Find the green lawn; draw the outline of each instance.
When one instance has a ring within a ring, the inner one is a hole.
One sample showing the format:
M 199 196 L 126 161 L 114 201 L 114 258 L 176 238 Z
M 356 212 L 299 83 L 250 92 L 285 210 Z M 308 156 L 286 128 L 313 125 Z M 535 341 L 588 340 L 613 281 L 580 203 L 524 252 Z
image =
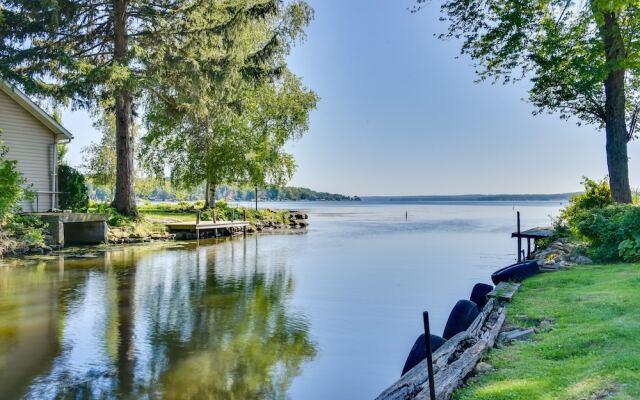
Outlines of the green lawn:
M 155 223 L 176 222 L 195 222 L 196 218 L 196 213 L 181 213 L 173 212 L 151 211 L 142 211 L 139 213 L 150 221 Z
M 518 343 L 491 351 L 484 360 L 493 366 L 496 370 L 470 379 L 467 387 L 456 392 L 454 399 L 477 399 L 490 400 L 513 399 L 640 399 L 640 264 L 620 264 L 588 267 L 576 267 L 568 271 L 544 274 L 526 280 L 513 302 L 508 308 L 508 324 L 522 326 L 535 326 L 543 319 L 552 320 L 552 331 L 537 334 L 531 341 Z

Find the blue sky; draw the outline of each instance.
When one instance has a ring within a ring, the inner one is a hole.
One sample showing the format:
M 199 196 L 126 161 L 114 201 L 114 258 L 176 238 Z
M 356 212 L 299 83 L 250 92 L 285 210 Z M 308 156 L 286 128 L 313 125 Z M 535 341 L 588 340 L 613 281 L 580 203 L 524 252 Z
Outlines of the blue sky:
M 319 94 L 321 101 L 311 118 L 311 128 L 305 137 L 290 146 L 297 159 L 298 169 L 291 184 L 320 190 L 356 195 L 394 195 L 488 193 L 553 193 L 579 190 L 581 175 L 600 178 L 606 175 L 604 134 L 592 126 L 577 126 L 575 120 L 563 121 L 554 115 L 532 116 L 533 107 L 526 102 L 528 82 L 505 86 L 474 82 L 476 78 L 471 60 L 459 56 L 459 43 L 434 38 L 446 28 L 439 20 L 438 2 L 433 2 L 421 12 L 413 14 L 406 10 L 415 3 L 411 0 L 308 0 L 316 12 L 316 18 L 308 30 L 308 39 L 294 50 L 289 60 L 290 68 L 304 79 L 305 83 Z M 81 162 L 80 149 L 100 137 L 92 127 L 88 115 L 83 112 L 64 112 L 63 122 L 76 136 L 70 148 L 69 161 L 74 166 Z M 630 166 L 632 187 L 640 187 L 635 161 L 640 158 L 640 143 L 630 142 Z

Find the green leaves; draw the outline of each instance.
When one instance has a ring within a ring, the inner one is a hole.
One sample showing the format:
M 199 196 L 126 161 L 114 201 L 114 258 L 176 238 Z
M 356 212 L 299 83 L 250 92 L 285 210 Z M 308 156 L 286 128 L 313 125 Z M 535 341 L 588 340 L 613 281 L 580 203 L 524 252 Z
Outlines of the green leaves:
M 627 97 L 629 110 L 633 110 L 638 103 L 639 41 L 640 16 L 637 2 L 617 0 L 594 0 L 585 4 L 569 0 L 509 1 L 488 0 L 447 0 L 441 6 L 449 25 L 448 31 L 440 37 L 462 40 L 462 53 L 470 56 L 475 61 L 480 80 L 491 79 L 507 82 L 529 78 L 533 85 L 530 91 L 530 100 L 536 107 L 536 113 L 551 111 L 559 112 L 561 117 L 577 116 L 581 122 L 604 124 L 604 82 L 609 71 L 616 68 L 627 69 Z M 624 40 L 625 55 L 616 63 L 606 62 L 603 40 L 599 28 L 606 12 L 614 14 Z M 632 122 L 629 114 L 627 124 Z
M 150 68 L 157 68 L 153 92 L 149 99 L 148 112 L 145 119 L 147 132 L 142 140 L 143 146 L 141 153 L 145 167 L 157 175 L 170 171 L 173 183 L 181 187 L 195 187 L 205 181 L 213 185 L 238 182 L 261 186 L 268 182 L 284 183 L 291 177 L 295 164 L 292 157 L 283 150 L 285 143 L 302 135 L 308 128 L 308 114 L 318 101 L 317 96 L 286 68 L 285 59 L 292 45 L 303 37 L 303 29 L 313 16 L 313 10 L 304 2 L 294 2 L 285 6 L 279 1 L 250 2 L 237 0 L 231 0 L 213 5 L 206 3 L 194 6 L 184 15 L 194 36 L 184 36 L 180 42 L 149 54 L 150 60 L 172 60 L 151 63 Z
M 24 197 L 25 193 L 22 187 L 26 182 L 19 172 L 16 169 L 16 161 L 6 159 L 6 155 L 8 151 L 7 146 L 0 140 L 0 225 L 4 224 L 14 213 L 19 201 Z

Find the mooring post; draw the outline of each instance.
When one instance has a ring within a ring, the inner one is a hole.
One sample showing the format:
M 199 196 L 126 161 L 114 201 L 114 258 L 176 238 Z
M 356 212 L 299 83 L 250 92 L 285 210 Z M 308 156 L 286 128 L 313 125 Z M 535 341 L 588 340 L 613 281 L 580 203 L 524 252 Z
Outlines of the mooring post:
M 198 209 L 196 216 L 196 225 L 200 224 L 201 215 L 201 211 L 199 210 Z
M 433 369 L 433 363 L 431 347 L 429 316 L 428 311 L 423 311 L 423 322 L 424 326 L 425 342 L 427 361 L 427 368 L 429 384 L 430 400 L 436 400 L 435 387 L 435 383 Z
M 518 210 L 517 215 L 517 228 L 518 256 L 518 262 L 522 262 L 522 246 L 520 232 L 521 234 L 521 228 L 520 213 Z

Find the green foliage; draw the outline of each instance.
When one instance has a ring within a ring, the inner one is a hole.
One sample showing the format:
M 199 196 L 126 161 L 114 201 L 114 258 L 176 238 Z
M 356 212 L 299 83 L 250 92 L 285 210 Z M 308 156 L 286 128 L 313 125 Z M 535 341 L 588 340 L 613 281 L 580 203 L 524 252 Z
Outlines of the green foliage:
M 635 259 L 635 247 L 636 237 L 640 231 L 640 207 L 636 205 L 612 205 L 601 208 L 582 210 L 573 215 L 569 223 L 572 230 L 579 238 L 585 240 L 589 243 L 588 254 L 595 259 L 604 261 L 631 260 Z
M 94 124 L 95 128 L 103 134 L 99 142 L 93 142 L 82 149 L 83 159 L 83 163 L 82 168 L 90 182 L 96 186 L 104 188 L 108 191 L 112 191 L 115 185 L 116 179 L 116 140 L 115 117 L 109 113 L 103 113 Z
M 575 214 L 581 211 L 604 207 L 612 204 L 611 190 L 606 179 L 599 181 L 595 181 L 583 176 L 582 183 L 584 187 L 584 192 L 576 195 L 572 197 L 569 204 L 561 213 L 561 218 L 567 220 L 571 220 Z
M 144 166 L 156 175 L 163 176 L 166 170 L 170 169 L 172 182 L 178 187 L 193 188 L 205 183 L 212 188 L 225 183 L 247 182 L 253 185 L 261 185 L 268 181 L 281 183 L 290 178 L 294 168 L 293 158 L 283 150 L 284 144 L 307 130 L 309 111 L 315 107 L 317 95 L 302 85 L 301 80 L 287 70 L 286 58 L 293 44 L 303 36 L 303 30 L 313 17 L 313 10 L 303 1 L 287 3 L 267 1 L 262 5 L 260 13 L 252 12 L 245 4 L 237 9 L 232 1 L 227 9 L 209 10 L 199 5 L 192 8 L 188 18 L 194 26 L 217 24 L 233 15 L 235 34 L 222 33 L 211 38 L 205 53 L 210 58 L 198 64 L 189 55 L 190 48 L 201 46 L 202 38 L 187 38 L 154 54 L 162 59 L 173 58 L 174 62 L 157 69 L 161 84 L 155 88 L 156 95 L 151 97 L 146 117 L 147 133 L 144 137 L 141 154 Z M 183 79 L 194 74 L 203 79 Z M 166 102 L 165 98 L 173 98 L 176 102 Z
M 4 229 L 8 232 L 10 236 L 14 238 L 20 242 L 29 246 L 34 246 L 39 247 L 45 245 L 45 230 L 47 226 L 38 216 L 15 213 L 5 224 Z
M 584 192 L 573 197 L 567 207 L 561 211 L 560 216 L 555 222 L 555 234 L 551 241 L 559 237 L 571 236 L 575 239 L 588 243 L 587 254 L 596 260 L 607 261 L 631 261 L 640 259 L 640 207 L 631 204 L 619 205 L 612 204 L 611 192 L 605 179 L 598 182 L 585 177 L 582 182 L 585 188 Z
M 106 203 L 91 203 L 89 208 L 89 212 L 107 215 L 107 223 L 111 226 L 119 227 L 128 225 L 135 221 L 135 219 L 124 215 L 118 212 L 117 210 Z
M 631 203 L 628 173 L 627 142 L 636 135 L 640 111 L 640 36 L 635 34 L 640 28 L 640 8 L 635 1 L 620 0 L 616 1 L 592 0 L 583 2 L 564 0 L 519 1 L 515 0 L 443 0 L 441 7 L 444 21 L 448 21 L 448 31 L 439 37 L 462 41 L 461 52 L 471 57 L 480 80 L 489 79 L 506 83 L 529 79 L 532 84 L 528 98 L 535 107 L 534 114 L 554 113 L 565 119 L 576 116 L 579 123 L 587 123 L 606 128 L 607 138 L 606 152 L 614 202 Z M 428 0 L 416 0 L 419 8 Z
M 8 151 L 8 147 L 0 140 L 0 225 L 5 223 L 11 217 L 18 201 L 26 194 L 22 187 L 26 182 L 21 175 L 16 169 L 16 161 L 6 159 L 6 155 Z
M 624 261 L 629 262 L 640 261 L 640 232 L 633 232 L 632 235 L 633 237 L 630 239 L 626 239 L 621 242 L 618 247 L 619 255 Z
M 603 124 L 605 120 L 605 99 L 604 82 L 610 72 L 622 69 L 629 71 L 625 89 L 628 109 L 634 110 L 639 94 L 640 82 L 637 78 L 640 73 L 640 38 L 632 34 L 640 28 L 640 12 L 635 2 L 626 1 L 591 1 L 584 4 L 564 1 L 534 1 L 526 2 L 495 0 L 444 0 L 441 7 L 445 20 L 449 22 L 449 30 L 440 38 L 462 38 L 461 52 L 470 56 L 475 62 L 480 79 L 493 79 L 508 82 L 525 79 L 531 79 L 530 101 L 537 107 L 537 112 L 556 111 L 564 118 L 575 116 L 588 123 Z M 610 55 L 618 57 L 615 61 L 607 59 L 604 29 L 617 29 L 622 33 L 622 47 L 627 50 Z M 633 111 L 626 114 L 627 126 L 631 127 L 636 123 Z M 604 26 L 604 17 L 612 18 L 609 25 Z M 417 0 L 419 4 L 427 0 Z
M 67 165 L 61 165 L 58 167 L 59 185 L 59 191 L 64 193 L 60 197 L 59 205 L 61 209 L 69 209 L 75 212 L 86 212 L 88 208 L 89 204 L 88 190 L 86 185 L 84 176 L 77 170 Z

